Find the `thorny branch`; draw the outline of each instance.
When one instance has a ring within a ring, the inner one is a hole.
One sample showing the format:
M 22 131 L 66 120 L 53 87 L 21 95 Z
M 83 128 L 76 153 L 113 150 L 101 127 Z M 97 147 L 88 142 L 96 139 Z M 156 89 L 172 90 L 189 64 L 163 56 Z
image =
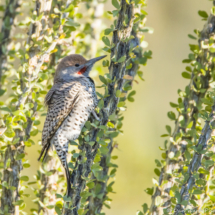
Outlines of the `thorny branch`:
M 111 154 L 113 150 L 113 141 L 112 139 L 108 145 L 109 152 L 101 157 L 100 165 L 102 168 L 102 170 L 99 177 L 98 181 L 94 175 L 94 180 L 95 186 L 96 188 L 99 184 L 100 189 L 99 194 L 98 192 L 96 196 L 90 196 L 89 199 L 89 203 L 87 207 L 88 211 L 87 211 L 86 215 L 91 215 L 96 214 L 101 212 L 104 201 L 107 199 L 107 184 L 109 177 L 108 178 L 109 165 Z M 129 41 L 126 53 L 127 59 L 127 65 L 132 64 L 132 66 L 130 69 L 126 69 L 125 74 L 128 75 L 134 79 L 135 76 L 139 67 L 139 61 L 137 61 L 141 56 L 141 50 L 137 48 L 132 52 L 137 56 L 133 59 L 130 59 L 129 52 L 130 49 L 133 48 L 140 46 L 140 42 L 138 37 L 137 35 L 136 28 L 138 27 L 138 23 L 133 26 L 133 27 L 131 35 L 135 37 Z M 132 85 L 132 81 L 130 81 L 130 85 Z M 126 91 L 125 94 L 127 93 Z
M 8 187 L 3 186 L 2 190 L 1 205 L 1 209 L 5 214 L 8 213 L 13 214 L 18 213 L 19 207 L 13 204 L 19 199 L 19 189 L 20 173 L 22 169 L 22 161 L 16 159 L 17 155 L 24 153 L 24 141 L 28 140 L 30 136 L 31 127 L 32 127 L 33 120 L 32 120 L 37 109 L 37 103 L 35 102 L 32 110 L 33 114 L 32 113 L 32 118 L 27 117 L 27 126 L 25 130 L 21 131 L 17 129 L 14 139 L 18 139 L 18 143 L 14 145 L 8 145 L 5 153 L 4 164 L 3 177 L 3 181 L 7 182 Z M 50 11 L 51 7 L 51 0 L 44 2 L 38 0 L 36 1 L 35 10 L 38 15 L 44 12 L 42 20 L 46 20 L 48 11 Z M 44 31 L 46 27 L 46 24 L 39 25 L 32 27 L 32 26 L 36 24 L 32 24 L 31 27 L 29 34 L 29 39 L 35 32 L 40 33 Z M 36 55 L 40 50 L 34 49 L 30 50 L 29 54 L 31 58 L 29 59 L 37 58 Z M 31 64 L 28 71 L 24 71 L 24 76 L 29 77 L 31 76 L 31 70 L 30 72 Z M 8 168 L 7 164 L 10 159 L 10 164 Z M 21 106 L 17 106 L 16 109 L 18 110 Z M 23 87 L 25 85 L 22 80 Z M 12 187 L 16 189 L 8 189 Z M 25 92 L 23 89 L 23 95 Z M 29 43 L 30 45 L 30 38 Z M 31 97 L 28 98 L 31 99 Z
M 0 90 L 2 87 L 2 78 L 3 74 L 7 67 L 7 57 L 11 40 L 11 32 L 13 29 L 15 18 L 17 14 L 17 11 L 21 5 L 22 0 L 11 0 L 4 6 L 6 7 L 5 10 L 2 20 L 2 26 L 0 34 L 1 34 L 0 51 Z
M 122 56 L 126 56 L 127 51 L 128 47 L 128 42 L 125 41 L 125 39 L 130 37 L 132 32 L 134 13 L 134 4 L 129 4 L 124 0 L 122 0 L 118 18 L 115 31 L 113 33 L 112 43 L 114 44 L 114 48 L 111 49 L 111 60 L 109 71 L 112 81 L 108 86 L 108 97 L 104 99 L 104 106 L 101 110 L 100 117 L 101 121 L 100 125 L 105 125 L 108 121 L 109 116 L 114 113 L 117 109 L 117 105 L 119 101 L 119 98 L 117 98 L 115 93 L 117 89 L 118 90 L 122 91 L 124 80 L 123 78 L 125 74 L 126 66 L 125 61 L 121 63 L 117 62 Z M 77 159 L 76 164 L 71 176 L 71 180 L 73 187 L 71 195 L 71 205 L 65 203 L 63 214 L 66 215 L 75 214 L 73 215 L 78 215 L 78 211 L 80 207 L 81 198 L 80 194 L 84 189 L 86 185 L 85 177 L 88 177 L 91 171 L 91 167 L 96 154 L 99 147 L 99 143 L 95 140 L 99 131 L 98 127 L 90 130 L 91 137 L 89 141 L 93 141 L 96 143 L 92 146 L 84 142 L 84 143 L 79 146 L 79 148 L 82 152 Z M 112 59 L 115 54 L 116 63 Z M 127 24 L 123 23 L 127 17 Z M 86 161 L 83 159 L 86 158 Z
M 192 159 L 192 160 L 188 166 L 188 178 L 184 184 L 182 185 L 180 193 L 181 197 L 181 202 L 184 201 L 188 201 L 190 197 L 190 192 L 189 192 L 195 184 L 196 179 L 195 179 L 194 175 L 202 165 L 202 160 L 204 156 L 205 155 L 200 152 L 203 150 L 209 145 L 211 141 L 214 143 L 213 137 L 215 134 L 215 129 L 213 129 L 215 126 L 215 114 L 214 116 L 215 110 L 215 105 L 213 105 L 211 114 L 209 115 L 210 120 L 206 121 L 205 125 L 201 133 L 198 143 L 195 148 L 199 149 L 197 153 L 196 151 Z M 185 214 L 184 209 L 185 211 L 185 206 L 181 204 L 177 204 L 175 208 L 175 212 L 174 215 Z
M 206 45 L 209 39 L 215 32 L 215 16 L 210 15 L 207 22 L 204 27 L 201 33 L 199 41 L 199 48 L 201 51 L 196 60 L 203 68 L 207 68 L 205 76 L 201 72 L 195 73 L 197 71 L 193 70 L 190 84 L 186 88 L 190 92 L 187 97 L 184 98 L 183 103 L 184 110 L 179 114 L 178 118 L 175 122 L 175 128 L 172 137 L 173 140 L 170 144 L 168 151 L 166 151 L 166 165 L 162 168 L 161 173 L 159 179 L 159 185 L 156 189 L 155 193 L 152 197 L 152 202 L 151 206 L 150 211 L 153 215 L 163 214 L 163 209 L 171 210 L 169 208 L 171 205 L 171 198 L 169 194 L 170 190 L 174 183 L 174 178 L 173 174 L 175 170 L 179 172 L 182 170 L 181 162 L 184 161 L 184 153 L 186 149 L 187 140 L 193 139 L 188 126 L 192 122 L 192 128 L 190 129 L 195 129 L 199 111 L 198 107 L 201 103 L 201 98 L 205 98 L 204 97 L 206 93 L 209 88 L 209 82 L 211 78 L 211 72 L 214 68 L 214 64 L 211 60 L 212 58 L 208 59 L 209 49 L 202 46 L 205 42 Z M 156 198 L 162 196 L 162 205 L 158 207 L 156 205 Z M 169 156 L 170 153 L 174 153 L 174 158 L 179 151 L 181 155 L 176 159 L 171 159 Z M 197 77 L 201 77 L 201 88 L 199 89 L 196 81 L 198 80 Z M 182 138 L 178 138 L 181 134 L 182 134 Z M 183 123 L 180 121 L 183 117 Z

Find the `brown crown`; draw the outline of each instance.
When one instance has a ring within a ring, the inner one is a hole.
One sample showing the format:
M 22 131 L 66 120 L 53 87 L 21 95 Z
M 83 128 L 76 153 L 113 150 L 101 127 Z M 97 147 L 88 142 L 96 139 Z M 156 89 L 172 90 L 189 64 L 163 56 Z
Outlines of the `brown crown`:
M 67 56 L 61 60 L 57 68 L 56 72 L 57 72 L 67 67 L 74 66 L 76 64 L 77 64 L 81 65 L 86 63 L 87 61 L 83 56 L 76 54 L 72 54 L 68 56 Z

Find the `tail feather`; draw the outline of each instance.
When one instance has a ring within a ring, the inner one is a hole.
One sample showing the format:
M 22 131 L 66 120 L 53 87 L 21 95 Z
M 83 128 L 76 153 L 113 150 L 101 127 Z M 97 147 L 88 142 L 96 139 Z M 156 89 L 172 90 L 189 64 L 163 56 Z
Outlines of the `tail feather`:
M 42 157 L 43 156 L 42 162 L 44 162 L 45 159 L 48 153 L 49 149 L 51 145 L 50 142 L 48 143 L 45 145 L 44 145 L 42 149 L 39 157 L 38 160 L 39 161 Z
M 71 195 L 71 185 L 70 174 L 69 169 L 67 163 L 66 164 L 65 168 L 64 166 L 66 175 L 67 183 L 67 190 L 66 195 L 69 196 Z

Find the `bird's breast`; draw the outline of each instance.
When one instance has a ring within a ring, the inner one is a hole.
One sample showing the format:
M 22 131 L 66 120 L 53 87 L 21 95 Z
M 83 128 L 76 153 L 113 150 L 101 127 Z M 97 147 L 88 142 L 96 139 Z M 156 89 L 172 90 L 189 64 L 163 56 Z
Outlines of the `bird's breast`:
M 64 134 L 68 140 L 76 140 L 79 136 L 81 132 L 81 131 L 89 117 L 90 114 L 95 107 L 94 105 L 94 101 L 92 96 L 85 92 L 80 97 L 67 117 L 62 125 Z

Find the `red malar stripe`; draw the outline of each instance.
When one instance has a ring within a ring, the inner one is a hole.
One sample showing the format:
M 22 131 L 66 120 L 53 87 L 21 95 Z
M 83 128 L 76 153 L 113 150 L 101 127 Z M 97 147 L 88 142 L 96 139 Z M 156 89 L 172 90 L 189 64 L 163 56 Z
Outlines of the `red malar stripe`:
M 77 74 L 79 74 L 79 75 L 84 73 L 86 71 L 86 67 L 83 67 L 80 71 L 79 70 Z

